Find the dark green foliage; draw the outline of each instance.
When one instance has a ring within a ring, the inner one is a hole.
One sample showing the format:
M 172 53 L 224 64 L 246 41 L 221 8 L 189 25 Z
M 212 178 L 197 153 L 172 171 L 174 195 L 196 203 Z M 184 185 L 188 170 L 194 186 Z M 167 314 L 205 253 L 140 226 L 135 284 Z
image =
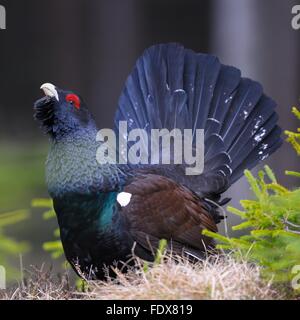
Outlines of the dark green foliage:
M 0 175 L 1 179 L 0 184 L 0 212 L 9 212 L 13 210 L 17 210 L 28 206 L 28 202 L 37 194 L 41 194 L 46 193 L 44 179 L 44 160 L 47 149 L 43 146 L 34 144 L 34 145 L 13 144 L 15 143 L 6 144 L 0 143 L 0 152 L 1 156 L 0 163 Z
M 287 141 L 292 144 L 292 145 L 296 151 L 299 156 L 300 156 L 300 128 L 298 128 L 297 132 L 285 131 L 285 134 L 288 136 Z M 294 108 L 293 106 L 292 111 L 296 117 L 300 120 L 300 112 L 295 106 Z
M 248 171 L 244 171 L 252 190 L 256 196 L 256 200 L 241 200 L 243 211 L 228 206 L 229 211 L 241 217 L 245 221 L 231 229 L 235 230 L 239 230 L 251 228 L 250 234 L 245 235 L 238 238 L 229 238 L 205 230 L 206 235 L 211 236 L 220 241 L 219 248 L 226 249 L 234 249 L 251 261 L 255 261 L 264 267 L 263 272 L 266 275 L 272 277 L 278 281 L 290 281 L 294 276 L 291 272 L 295 265 L 300 265 L 300 189 L 289 191 L 277 183 L 269 167 L 265 167 L 265 171 L 260 171 L 257 179 Z M 266 173 L 268 178 L 265 178 Z M 271 180 L 266 182 L 267 179 Z
M 46 241 L 43 245 L 44 250 L 50 252 L 53 259 L 61 258 L 64 254 L 63 248 L 60 239 L 60 235 L 59 228 L 56 228 L 53 233 L 55 240 L 47 242 Z M 51 199 L 34 199 L 32 202 L 32 207 L 37 208 L 42 208 L 47 210 L 43 213 L 43 219 L 48 220 L 56 217 L 56 215 L 53 207 L 53 203 Z
M 14 211 L 15 212 L 4 213 L 0 215 L 0 265 L 5 267 L 7 275 L 7 279 L 9 280 L 17 278 L 19 274 L 19 270 L 12 266 L 12 259 L 19 258 L 20 254 L 26 252 L 29 248 L 28 244 L 24 242 L 18 242 L 12 238 L 8 237 L 5 233 L 5 228 L 20 222 L 28 218 L 29 212 L 24 210 Z

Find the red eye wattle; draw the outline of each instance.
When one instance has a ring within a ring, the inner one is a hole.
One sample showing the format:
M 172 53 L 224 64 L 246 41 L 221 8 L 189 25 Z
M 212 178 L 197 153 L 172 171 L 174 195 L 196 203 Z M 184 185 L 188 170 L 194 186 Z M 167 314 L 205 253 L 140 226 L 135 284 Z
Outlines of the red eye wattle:
M 78 110 L 80 107 L 80 100 L 78 96 L 74 94 L 68 94 L 66 97 L 66 101 L 70 103 L 74 104 L 74 105 Z

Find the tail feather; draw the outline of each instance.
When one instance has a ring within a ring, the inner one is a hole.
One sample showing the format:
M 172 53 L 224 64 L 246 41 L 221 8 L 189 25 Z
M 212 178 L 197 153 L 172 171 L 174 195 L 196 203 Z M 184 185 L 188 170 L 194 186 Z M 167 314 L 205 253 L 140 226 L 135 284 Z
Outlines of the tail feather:
M 271 138 L 271 144 L 273 144 L 272 141 L 278 141 L 277 136 L 273 133 L 277 134 L 277 130 L 272 130 L 277 127 L 276 122 L 278 118 L 277 114 L 273 114 L 266 123 L 262 126 L 251 136 L 250 136 L 249 140 L 240 142 L 241 147 L 236 153 L 232 154 L 232 164 L 231 164 L 233 171 L 236 167 L 236 163 L 240 163 L 244 161 L 248 156 L 251 151 L 256 149 L 257 146 L 266 148 L 263 151 L 268 149 L 270 145 L 270 141 L 268 144 L 265 142 L 265 138 Z M 257 158 L 259 158 L 259 154 L 257 154 Z
M 210 109 L 209 117 L 217 120 L 222 123 L 228 111 L 228 107 L 236 94 L 238 86 L 241 80 L 241 71 L 233 67 L 227 66 L 222 65 L 218 80 L 213 97 Z M 220 131 L 216 132 L 219 133 Z
M 231 176 L 231 183 L 233 183 L 239 179 L 242 175 L 245 169 L 250 170 L 256 166 L 259 162 L 264 160 L 278 149 L 283 143 L 283 139 L 279 138 L 275 139 L 274 137 L 279 137 L 282 131 L 277 125 L 272 131 L 267 138 L 263 140 L 261 144 L 257 145 L 248 155 L 243 161 L 237 161 L 233 164 L 234 168 L 233 169 L 233 173 Z
M 229 154 L 233 157 L 240 152 L 238 151 L 243 147 L 244 143 L 250 139 L 255 135 L 258 130 L 260 130 L 270 117 L 274 116 L 274 109 L 276 105 L 274 101 L 270 99 L 265 96 L 263 96 L 260 101 L 247 120 L 247 121 L 238 134 L 228 149 Z M 276 119 L 273 120 L 276 122 Z
M 281 131 L 277 124 L 278 117 L 274 110 L 276 105 L 274 101 L 264 95 L 262 86 L 258 83 L 249 79 L 241 78 L 241 72 L 237 68 L 222 65 L 216 57 L 204 54 L 197 54 L 176 44 L 162 44 L 147 49 L 138 61 L 133 71 L 127 80 L 125 88 L 120 98 L 115 120 L 117 131 L 119 121 L 127 121 L 129 130 L 140 128 L 146 129 L 149 135 L 151 129 L 192 129 L 194 144 L 196 129 L 204 129 L 205 137 L 205 161 L 203 174 L 197 177 L 183 176 L 183 166 L 157 166 L 158 173 L 168 175 L 172 173 L 172 177 L 189 186 L 196 192 L 204 194 L 222 192 L 242 175 L 244 170 L 253 168 L 258 162 L 264 159 L 276 150 L 281 145 L 282 141 L 280 137 Z M 146 141 L 143 146 L 148 150 Z M 205 184 L 205 192 L 201 189 Z
M 219 133 L 221 128 L 221 123 L 217 120 L 213 118 L 208 118 L 206 123 L 205 132 L 205 140 L 206 140 L 211 136 L 215 134 L 215 135 Z
M 185 83 L 187 86 L 188 91 L 190 91 L 190 97 L 188 105 L 188 109 L 191 114 L 193 124 L 192 128 L 194 133 L 198 127 L 204 129 L 208 118 L 211 102 L 221 66 L 217 58 L 213 56 L 205 55 L 201 54 L 197 54 L 196 59 L 197 64 L 191 71 L 189 64 L 189 63 L 185 65 L 189 66 L 187 70 L 188 75 Z M 189 52 L 187 58 L 187 60 L 191 54 L 195 55 L 194 53 Z
M 262 94 L 262 89 L 261 85 L 252 81 L 248 79 L 242 79 L 241 83 L 233 100 L 227 111 L 226 116 L 223 122 L 222 128 L 220 134 L 224 138 L 224 142 L 226 149 L 230 146 L 233 140 L 238 134 L 241 129 L 247 122 L 248 117 L 254 109 Z
M 205 149 L 205 158 L 206 162 L 208 162 L 215 156 L 223 152 L 224 152 L 224 144 L 223 140 L 221 136 L 215 133 L 211 135 L 210 135 L 208 139 L 206 140 L 205 141 L 205 145 L 207 146 Z

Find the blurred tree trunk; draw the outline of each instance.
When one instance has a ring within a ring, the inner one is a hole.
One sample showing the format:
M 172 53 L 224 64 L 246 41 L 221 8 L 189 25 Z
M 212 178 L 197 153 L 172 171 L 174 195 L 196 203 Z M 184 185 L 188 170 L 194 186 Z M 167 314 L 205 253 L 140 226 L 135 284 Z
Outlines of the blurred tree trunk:
M 212 29 L 212 52 L 218 56 L 223 63 L 236 66 L 242 70 L 243 76 L 252 78 L 262 83 L 266 94 L 272 97 L 278 104 L 278 111 L 282 128 L 294 128 L 299 125 L 290 112 L 292 106 L 299 104 L 300 89 L 299 82 L 299 73 L 295 71 L 299 69 L 299 34 L 291 28 L 291 11 L 294 1 L 268 0 L 264 1 L 254 0 L 213 0 Z M 267 161 L 276 172 L 281 182 L 288 183 L 291 187 L 298 181 L 284 177 L 284 172 L 287 168 L 294 169 L 299 169 L 299 161 L 290 146 L 286 144 Z M 233 198 L 232 205 L 237 206 L 240 199 L 249 197 L 249 186 L 243 178 L 229 190 L 228 196 Z

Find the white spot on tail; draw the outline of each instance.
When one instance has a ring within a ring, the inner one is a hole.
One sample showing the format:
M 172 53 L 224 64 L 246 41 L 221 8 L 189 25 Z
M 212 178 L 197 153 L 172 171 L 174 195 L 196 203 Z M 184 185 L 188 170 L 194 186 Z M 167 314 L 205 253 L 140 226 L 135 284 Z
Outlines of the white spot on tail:
M 126 192 L 122 192 L 117 195 L 117 200 L 119 204 L 123 207 L 126 207 L 130 202 L 132 195 L 132 194 Z

